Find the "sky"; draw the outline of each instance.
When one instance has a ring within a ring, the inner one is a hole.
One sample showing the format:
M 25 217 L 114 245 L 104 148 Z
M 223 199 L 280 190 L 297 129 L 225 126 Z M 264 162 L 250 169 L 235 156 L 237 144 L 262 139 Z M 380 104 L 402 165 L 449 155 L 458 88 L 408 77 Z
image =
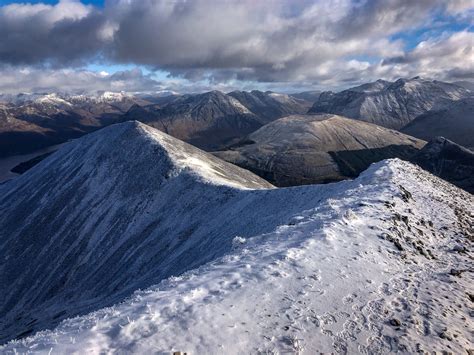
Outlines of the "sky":
M 338 90 L 378 79 L 393 80 L 402 77 L 418 76 L 445 81 L 474 80 L 473 24 L 474 14 L 474 0 L 176 0 L 64 0 L 22 1 L 0 0 L 0 93 L 60 91 L 86 92 L 100 90 L 139 92 L 200 92 L 210 90 L 250 90 L 254 89 L 293 92 L 311 90 Z

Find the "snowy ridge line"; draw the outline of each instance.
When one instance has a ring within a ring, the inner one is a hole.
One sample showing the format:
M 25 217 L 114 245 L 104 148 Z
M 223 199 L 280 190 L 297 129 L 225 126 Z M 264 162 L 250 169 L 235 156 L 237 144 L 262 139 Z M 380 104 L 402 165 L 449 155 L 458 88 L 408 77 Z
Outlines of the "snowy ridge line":
M 389 352 L 446 351 L 460 353 L 472 348 L 472 319 L 469 315 L 469 294 L 473 295 L 473 285 L 469 280 L 472 251 L 470 247 L 473 236 L 472 225 L 474 216 L 472 196 L 406 162 L 391 160 L 375 164 L 354 181 L 332 185 L 328 194 L 312 208 L 305 210 L 271 232 L 250 238 L 234 237 L 232 252 L 185 274 L 165 280 L 156 286 L 136 293 L 125 302 L 79 317 L 63 321 L 55 330 L 40 332 L 33 337 L 11 342 L 0 348 L 3 353 L 75 353 L 132 352 L 137 353 L 183 351 L 194 353 L 296 353 L 311 354 L 318 352 L 381 354 Z M 295 189 L 279 189 L 288 192 Z
M 215 259 L 230 250 L 232 238 L 236 235 L 248 237 L 265 233 L 297 213 L 314 205 L 314 201 L 303 197 L 306 190 L 294 189 L 291 194 L 278 190 L 257 176 L 157 131 L 158 140 L 141 129 L 154 130 L 133 121 L 106 128 L 70 143 L 18 178 L 0 186 L 0 207 L 5 213 L 0 214 L 0 260 L 6 260 L 0 266 L 0 307 L 0 342 L 28 335 L 39 330 L 53 328 L 63 319 L 82 314 L 119 302 L 139 288 L 149 287 L 172 275 L 177 275 Z M 322 188 L 313 186 L 313 196 L 319 196 Z M 191 157 L 195 166 L 183 165 Z M 282 210 L 283 203 L 289 204 Z
M 160 131 L 137 121 L 133 121 L 137 128 L 147 136 L 153 144 L 158 142 L 180 171 L 187 171 L 201 179 L 201 181 L 217 185 L 226 185 L 224 186 L 240 189 L 254 189 L 260 185 L 269 188 L 275 188 L 270 184 L 265 182 L 256 176 L 250 180 L 253 185 L 249 188 L 247 185 L 249 181 L 237 182 L 234 180 L 238 178 L 238 174 L 234 175 L 230 179 L 223 170 L 222 161 L 216 158 L 212 155 L 204 152 L 196 157 L 188 155 L 186 149 L 183 149 L 184 146 L 191 147 L 185 143 L 179 141 Z M 247 171 L 238 167 L 234 167 L 239 171 L 247 174 L 249 177 L 253 174 L 248 174 Z M 177 170 L 176 175 L 180 174 Z
M 16 105 L 22 105 L 32 103 L 45 103 L 61 105 L 62 104 L 70 106 L 75 103 L 88 102 L 102 103 L 113 102 L 119 102 L 127 99 L 131 99 L 135 96 L 131 93 L 123 92 L 114 92 L 104 91 L 102 92 L 98 92 L 91 94 L 74 94 L 51 92 L 53 93 L 23 93 L 15 95 L 11 94 L 0 94 L 0 102 L 4 103 L 8 103 Z

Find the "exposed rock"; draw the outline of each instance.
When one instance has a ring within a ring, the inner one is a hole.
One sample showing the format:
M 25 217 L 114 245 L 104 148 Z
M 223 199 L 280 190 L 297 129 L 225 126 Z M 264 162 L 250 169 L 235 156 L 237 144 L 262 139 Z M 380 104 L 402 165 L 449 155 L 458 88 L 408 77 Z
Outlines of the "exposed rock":
M 400 320 L 396 319 L 397 318 L 394 318 L 390 319 L 389 323 L 393 326 L 397 327 L 401 325 L 401 324 Z
M 50 152 L 38 156 L 31 159 L 27 161 L 21 163 L 12 168 L 11 171 L 18 174 L 21 174 L 32 168 L 34 166 L 43 160 L 54 152 Z

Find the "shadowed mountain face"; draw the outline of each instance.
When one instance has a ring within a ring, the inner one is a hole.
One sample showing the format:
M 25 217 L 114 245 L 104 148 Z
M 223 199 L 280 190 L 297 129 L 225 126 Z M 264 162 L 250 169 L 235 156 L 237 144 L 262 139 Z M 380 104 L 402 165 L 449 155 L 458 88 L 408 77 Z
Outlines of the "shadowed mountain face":
M 255 90 L 250 92 L 240 91 L 234 91 L 228 94 L 230 96 L 235 98 L 252 112 L 261 118 L 262 122 L 268 123 L 276 119 L 293 114 L 304 114 L 310 105 L 308 101 L 302 100 L 289 95 L 270 92 L 269 91 L 265 92 Z
M 460 86 L 443 82 L 426 80 L 417 77 L 412 79 L 400 79 L 393 83 L 381 80 L 363 85 L 337 93 L 329 92 L 323 92 L 308 113 L 332 113 L 373 123 L 389 128 L 400 129 L 408 124 L 418 116 L 432 110 L 440 109 L 450 105 L 454 101 L 472 96 L 471 92 Z
M 306 102 L 310 103 L 310 107 L 317 101 L 321 93 L 321 91 L 304 91 L 306 92 L 302 92 L 290 94 L 288 95 L 297 99 L 306 101 Z
M 474 81 L 457 81 L 452 84 L 455 84 L 473 92 L 474 92 Z
M 120 122 L 123 115 L 130 107 L 136 104 L 148 104 L 144 100 L 124 94 L 108 93 L 103 93 L 97 96 L 46 94 L 30 95 L 20 95 L 3 100 L 0 104 L 0 157 L 29 153 L 39 149 L 67 141 L 113 123 Z
M 187 95 L 176 99 L 162 107 L 156 105 L 143 107 L 135 106 L 124 116 L 129 120 L 133 119 L 138 120 L 180 139 L 206 150 L 216 149 L 259 128 L 263 123 L 259 117 L 250 111 L 237 100 L 218 91 L 214 91 L 197 95 Z
M 307 115 L 291 116 L 283 118 L 264 126 L 227 151 L 214 152 L 216 156 L 252 171 L 278 186 L 287 186 L 331 182 L 356 176 L 374 162 L 388 158 L 397 157 L 406 159 L 423 146 L 425 142 L 393 130 L 388 129 L 367 123 L 329 114 L 322 115 Z
M 419 116 L 409 124 L 402 129 L 402 132 L 425 140 L 429 140 L 438 136 L 442 136 L 454 142 L 470 149 L 474 149 L 474 97 L 460 100 L 453 103 L 447 107 L 436 111 L 431 111 Z
M 474 195 L 474 152 L 463 147 L 449 140 L 442 137 L 437 137 L 431 141 L 417 154 L 411 160 L 424 169 L 431 172 L 435 175 L 442 178 L 467 191 Z

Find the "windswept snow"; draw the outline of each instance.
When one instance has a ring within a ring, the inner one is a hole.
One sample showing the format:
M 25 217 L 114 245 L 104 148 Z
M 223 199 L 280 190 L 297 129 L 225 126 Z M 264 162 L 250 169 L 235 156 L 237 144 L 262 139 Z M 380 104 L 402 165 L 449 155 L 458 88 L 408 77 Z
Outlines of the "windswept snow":
M 240 196 L 233 201 L 245 206 L 233 221 L 223 218 L 213 223 L 203 222 L 210 231 L 228 222 L 242 228 L 242 233 L 236 233 L 226 254 L 179 276 L 171 277 L 144 291 L 138 291 L 123 303 L 63 322 L 54 330 L 41 332 L 29 338 L 11 342 L 0 348 L 3 353 L 27 352 L 40 353 L 168 353 L 172 351 L 185 351 L 192 354 L 211 353 L 360 353 L 371 354 L 393 352 L 446 351 L 460 354 L 473 348 L 473 324 L 470 309 L 474 292 L 472 280 L 473 197 L 468 194 L 408 163 L 396 159 L 375 164 L 355 180 L 330 185 L 253 191 L 233 189 Z M 258 225 L 267 224 L 267 231 L 253 234 L 243 230 L 250 214 Z M 280 212 L 279 223 L 271 225 L 264 209 L 272 210 Z M 214 238 L 213 244 L 198 247 L 200 255 L 211 252 L 222 242 Z M 221 205 L 220 209 L 224 215 L 231 205 Z

